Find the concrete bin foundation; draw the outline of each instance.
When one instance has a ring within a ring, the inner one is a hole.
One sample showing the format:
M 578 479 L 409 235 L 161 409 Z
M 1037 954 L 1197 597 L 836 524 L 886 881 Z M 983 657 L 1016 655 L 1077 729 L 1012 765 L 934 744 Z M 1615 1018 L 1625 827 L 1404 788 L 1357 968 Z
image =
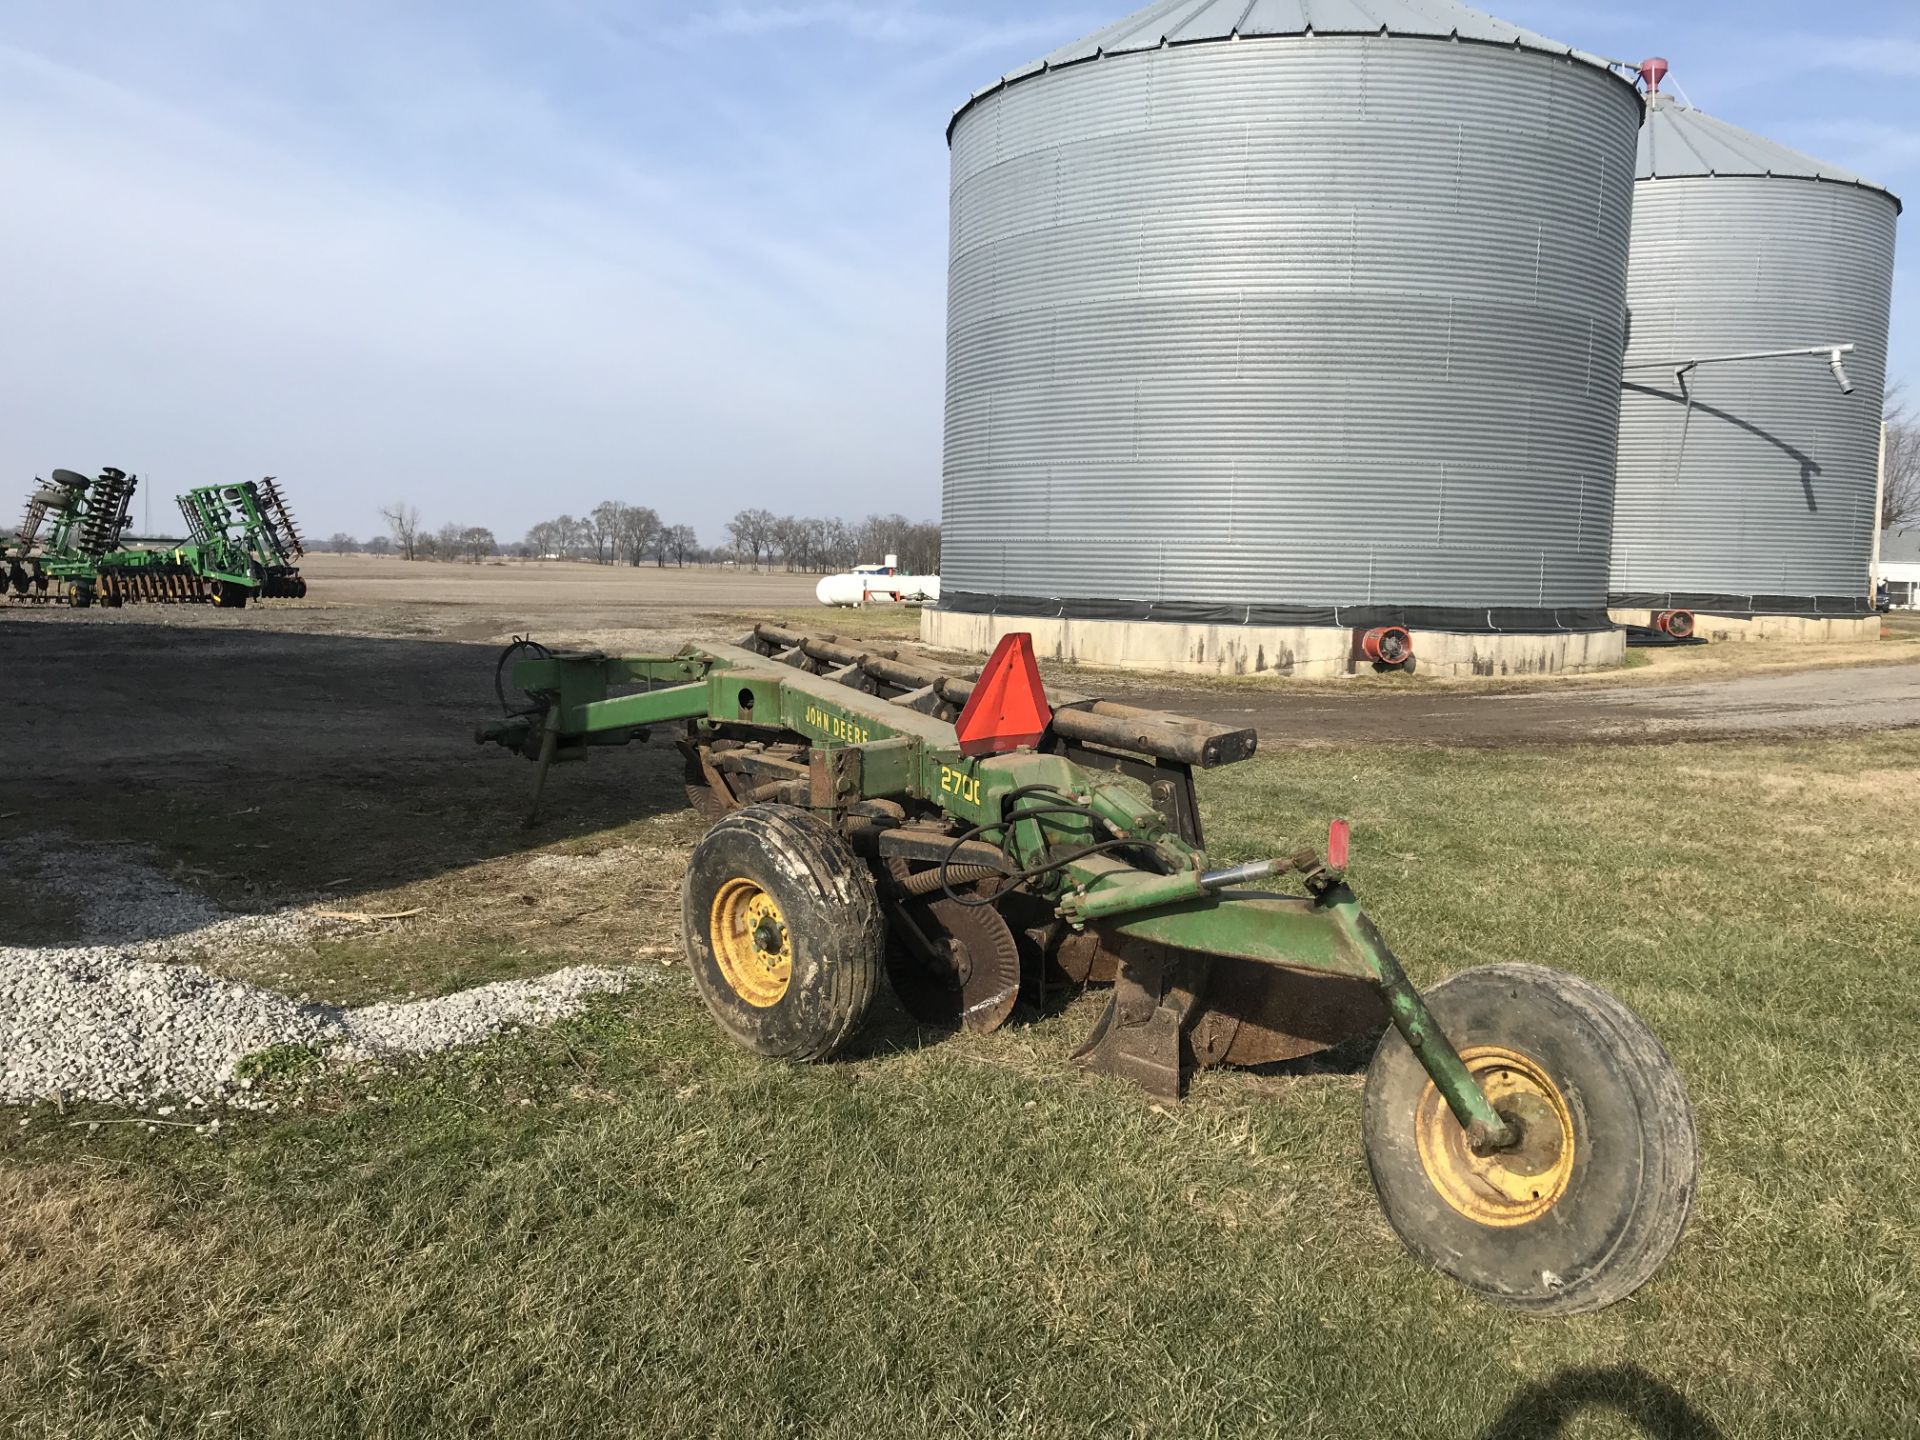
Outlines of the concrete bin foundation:
M 1720 616 L 1695 611 L 1695 635 L 1710 642 L 1749 640 L 1777 640 L 1819 642 L 1861 642 L 1879 639 L 1882 623 L 1877 615 L 1820 618 L 1784 615 L 1741 617 Z M 1609 617 L 1620 626 L 1652 626 L 1654 611 L 1647 609 L 1609 609 Z
M 1323 678 L 1375 672 L 1372 663 L 1357 659 L 1354 632 L 1349 628 L 1215 625 L 1144 621 L 1094 620 L 968 613 L 929 608 L 921 613 L 921 641 L 947 649 L 987 652 L 1007 632 L 1030 632 L 1037 654 L 1055 659 L 1118 668 L 1202 674 L 1270 674 L 1280 678 Z M 1625 663 L 1625 636 L 1621 629 L 1532 633 L 1464 633 L 1415 628 L 1413 672 L 1420 675 L 1504 677 L 1593 671 Z

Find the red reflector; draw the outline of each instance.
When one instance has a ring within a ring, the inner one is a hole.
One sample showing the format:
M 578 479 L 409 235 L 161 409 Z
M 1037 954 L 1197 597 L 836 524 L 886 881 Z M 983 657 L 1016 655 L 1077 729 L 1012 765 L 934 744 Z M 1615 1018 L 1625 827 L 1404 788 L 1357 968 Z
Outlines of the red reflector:
M 1053 714 L 1039 677 L 1029 633 L 1017 632 L 1005 635 L 995 649 L 955 724 L 961 753 L 968 756 L 992 755 L 1040 743 Z
M 1335 819 L 1330 823 L 1327 848 L 1327 862 L 1330 869 L 1343 870 L 1348 866 L 1350 850 L 1350 825 L 1346 819 Z

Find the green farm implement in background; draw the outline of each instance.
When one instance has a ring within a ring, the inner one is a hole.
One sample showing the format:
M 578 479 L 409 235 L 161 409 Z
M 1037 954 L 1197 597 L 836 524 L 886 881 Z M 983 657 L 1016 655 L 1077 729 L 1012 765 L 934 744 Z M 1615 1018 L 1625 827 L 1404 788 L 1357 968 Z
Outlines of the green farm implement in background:
M 248 577 L 247 583 L 264 598 L 303 598 L 307 589 L 295 565 L 305 548 L 274 476 L 255 482 L 193 489 L 178 499 L 191 541 L 229 574 Z
M 118 606 L 127 603 L 210 603 L 238 609 L 254 598 L 303 598 L 307 588 L 296 567 L 304 546 L 274 476 L 255 482 L 197 488 L 177 498 L 189 533 L 179 544 L 122 546 L 137 478 L 110 467 L 94 480 L 71 470 L 53 470 L 53 483 L 36 488 L 19 531 L 0 537 L 0 583 L 15 602 Z
M 715 823 L 691 855 L 682 895 L 688 961 L 706 1007 L 737 1044 L 786 1061 L 827 1060 L 865 1023 L 885 976 L 902 1005 L 921 1021 L 990 1032 L 1064 984 L 1110 985 L 1106 1011 L 1079 1054 L 1084 1064 L 1175 1100 L 1197 1067 L 1281 1062 L 1383 1031 L 1366 1078 L 1362 1128 L 1371 1177 L 1388 1218 L 1413 1253 L 1493 1301 L 1537 1313 L 1566 1314 L 1607 1306 L 1646 1282 L 1681 1237 L 1697 1166 L 1692 1115 L 1680 1079 L 1658 1041 L 1625 1005 L 1582 979 L 1532 965 L 1498 965 L 1460 972 L 1422 994 L 1363 910 L 1347 879 L 1349 832 L 1343 821 L 1285 855 L 1228 866 L 1208 856 L 1192 773 L 1250 757 L 1255 734 L 1095 699 L 1044 693 L 1026 635 L 1008 636 L 978 678 L 943 672 L 913 658 L 761 626 L 738 644 L 632 657 L 553 653 L 521 640 L 501 660 L 521 698 L 478 736 L 538 762 L 535 808 L 553 765 L 666 730 L 678 737 L 690 800 Z
M 53 469 L 51 483 L 37 480 L 18 531 L 0 535 L 0 581 L 15 600 L 31 601 L 66 600 L 78 589 L 89 589 L 100 557 L 118 548 L 138 478 L 110 467 L 94 478 L 66 469 Z

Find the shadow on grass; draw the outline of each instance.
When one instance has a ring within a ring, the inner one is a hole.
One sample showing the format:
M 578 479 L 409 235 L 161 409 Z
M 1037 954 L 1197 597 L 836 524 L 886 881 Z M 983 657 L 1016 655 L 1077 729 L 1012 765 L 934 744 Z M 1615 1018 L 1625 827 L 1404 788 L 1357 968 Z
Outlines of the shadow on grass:
M 1674 1387 L 1632 1364 L 1603 1368 L 1571 1368 L 1519 1391 L 1481 1436 L 1479 1440 L 1549 1440 L 1564 1433 L 1570 1423 L 1587 1411 L 1606 1410 L 1619 1414 L 1652 1440 L 1720 1440 L 1722 1432 Z

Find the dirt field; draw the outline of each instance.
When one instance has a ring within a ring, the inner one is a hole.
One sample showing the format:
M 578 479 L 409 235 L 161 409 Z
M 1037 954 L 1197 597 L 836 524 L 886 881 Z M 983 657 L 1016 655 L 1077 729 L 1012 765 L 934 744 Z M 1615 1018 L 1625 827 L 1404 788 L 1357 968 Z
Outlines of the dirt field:
M 913 643 L 918 621 L 910 609 L 828 610 L 814 603 L 812 577 L 710 568 L 609 568 L 576 563 L 415 564 L 363 556 L 312 556 L 303 567 L 313 587 L 309 601 L 260 604 L 239 615 L 200 607 L 146 607 L 81 613 L 0 606 L 0 672 L 13 676 L 14 695 L 32 701 L 27 730 L 1 742 L 34 745 L 43 771 L 69 745 L 88 760 L 99 752 L 88 727 L 112 729 L 117 765 L 172 764 L 184 754 L 238 750 L 231 764 L 274 753 L 276 774 L 288 775 L 284 741 L 291 726 L 317 765 L 363 765 L 461 734 L 476 714 L 491 708 L 492 653 L 516 633 L 557 645 L 633 651 L 676 647 L 685 640 L 733 640 L 758 618 L 895 645 Z M 1597 741 L 1627 743 L 1920 726 L 1920 626 L 1898 618 L 1878 645 L 1728 645 L 1636 653 L 1632 668 L 1608 675 L 1498 683 L 1389 677 L 1340 682 L 1184 679 L 1049 666 L 1050 683 L 1257 729 L 1266 743 L 1417 743 L 1476 746 Z M 246 707 L 223 706 L 219 725 L 207 726 L 200 712 L 229 683 L 251 687 Z M 100 713 L 42 735 L 41 707 L 95 709 Z M 147 698 L 144 723 L 131 734 L 119 722 L 134 697 Z
M 153 844 L 221 902 L 246 908 L 266 894 L 395 892 L 419 881 L 452 887 L 445 901 L 461 933 L 550 946 L 556 954 L 592 954 L 620 931 L 620 916 L 519 905 L 486 871 L 531 849 L 641 821 L 640 842 L 676 855 L 690 839 L 676 755 L 653 746 L 554 775 L 548 819 L 530 836 L 514 823 L 526 801 L 533 768 L 471 740 L 474 725 L 498 712 L 493 683 L 498 646 L 528 631 L 550 644 L 634 650 L 672 648 L 687 638 L 735 639 L 756 616 L 903 644 L 917 628 L 909 610 L 827 611 L 812 604 L 808 577 L 561 564 L 464 566 L 319 556 L 308 566 L 314 597 L 232 613 L 201 607 L 130 607 L 117 611 L 0 607 L 0 674 L 12 721 L 0 734 L 0 773 L 8 776 L 0 839 L 41 836 L 54 827 L 78 840 Z M 1703 649 L 1661 655 L 1657 683 L 1630 671 L 1617 679 L 1496 693 L 1421 683 L 1295 686 L 1197 682 L 1176 687 L 1149 676 L 1077 672 L 1049 678 L 1152 705 L 1258 728 L 1267 756 L 1291 744 L 1433 744 L 1480 747 L 1603 740 L 1628 743 L 1920 725 L 1920 634 L 1882 642 L 1893 663 L 1804 672 L 1752 667 L 1783 658 L 1745 656 L 1746 674 Z M 9 917 L 12 934 L 27 941 L 59 922 L 27 905 Z M 1687 679 L 1689 665 L 1726 679 Z

